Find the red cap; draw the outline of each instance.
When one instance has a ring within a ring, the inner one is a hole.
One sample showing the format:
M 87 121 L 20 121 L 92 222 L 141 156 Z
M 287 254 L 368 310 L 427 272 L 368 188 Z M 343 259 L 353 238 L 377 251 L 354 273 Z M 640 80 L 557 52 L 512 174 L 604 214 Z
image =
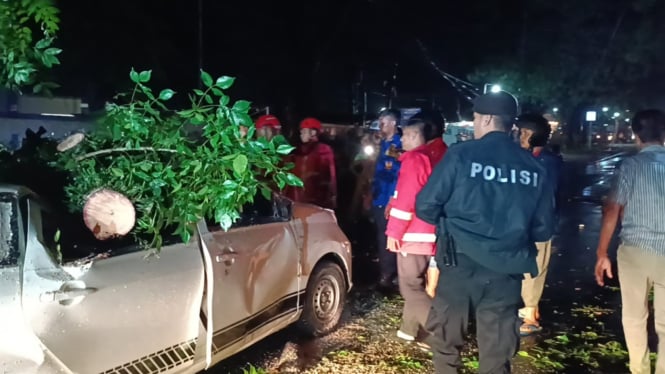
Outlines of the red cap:
M 282 127 L 277 117 L 273 115 L 263 115 L 258 118 L 255 123 L 255 128 L 260 129 L 264 127 L 270 127 L 274 129 L 278 129 Z
M 321 130 L 322 128 L 321 122 L 317 119 L 310 117 L 309 118 L 305 118 L 300 124 L 300 128 L 303 129 L 310 129 Z

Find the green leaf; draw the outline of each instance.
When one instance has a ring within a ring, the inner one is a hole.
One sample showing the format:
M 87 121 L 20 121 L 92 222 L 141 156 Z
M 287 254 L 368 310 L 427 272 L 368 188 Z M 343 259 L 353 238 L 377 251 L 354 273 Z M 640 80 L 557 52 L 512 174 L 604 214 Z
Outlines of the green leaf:
M 233 222 L 231 216 L 227 213 L 220 209 L 216 212 L 216 216 L 215 218 L 216 220 L 225 231 L 229 229 L 231 226 Z
M 203 91 L 199 89 L 195 89 L 193 90 L 195 94 L 199 96 L 203 96 L 205 95 L 204 91 Z
M 201 70 L 201 79 L 205 86 L 207 87 L 211 87 L 213 84 L 213 80 L 210 74 L 206 72 L 203 70 Z
M 224 94 L 220 89 L 213 87 L 212 86 L 211 90 L 213 93 L 215 95 L 219 97 L 223 96 Z
M 184 243 L 188 243 L 191 238 L 191 233 L 187 227 L 184 227 L 180 233 L 181 238 Z
M 169 89 L 165 89 L 160 92 L 159 97 L 160 100 L 166 101 L 170 99 L 174 96 L 175 92 L 173 90 Z
M 57 48 L 49 48 L 45 50 L 44 49 L 44 54 L 48 55 L 53 56 L 60 54 L 62 51 L 61 49 Z
M 299 187 L 303 187 L 303 181 L 295 175 L 291 173 L 286 173 L 286 183 L 291 186 Z
M 219 101 L 222 106 L 226 106 L 230 102 L 230 98 L 228 96 L 224 95 L 222 95 Z
M 272 198 L 272 192 L 269 188 L 265 187 L 264 186 L 261 190 L 262 195 L 265 199 L 270 201 Z
M 205 101 L 209 104 L 213 104 L 213 100 L 211 96 L 206 94 L 204 97 Z
M 249 101 L 243 100 L 239 100 L 234 103 L 232 110 L 243 113 L 247 113 L 247 112 L 250 108 L 251 104 Z
M 248 163 L 248 157 L 242 154 L 240 154 L 234 159 L 233 164 L 233 169 L 236 173 L 240 174 L 244 173 L 247 169 Z
M 151 77 L 151 70 L 146 70 L 148 71 L 143 71 L 139 73 L 139 82 L 142 83 L 146 83 L 150 81 Z
M 278 146 L 276 152 L 282 155 L 287 155 L 291 153 L 295 148 L 296 147 L 287 144 L 283 144 Z
M 54 241 L 54 242 L 58 243 L 60 241 L 61 233 L 60 229 L 57 229 L 53 239 Z
M 120 178 L 124 177 L 124 173 L 121 169 L 117 168 L 111 168 L 111 171 L 113 175 Z
M 525 351 L 518 351 L 517 354 L 522 357 L 529 357 L 529 353 Z
M 217 78 L 215 85 L 225 90 L 230 88 L 234 83 L 235 79 L 234 77 L 224 76 Z
M 139 83 L 140 81 L 139 74 L 132 68 L 130 72 L 130 77 L 131 81 L 135 83 Z

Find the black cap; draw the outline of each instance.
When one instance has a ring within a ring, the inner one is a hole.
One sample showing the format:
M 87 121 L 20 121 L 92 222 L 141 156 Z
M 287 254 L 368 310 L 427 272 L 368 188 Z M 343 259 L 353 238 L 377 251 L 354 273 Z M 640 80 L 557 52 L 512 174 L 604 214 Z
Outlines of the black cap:
M 473 104 L 473 111 L 480 114 L 489 115 L 504 115 L 509 116 L 512 118 L 516 117 L 517 113 L 517 101 L 514 96 L 504 91 L 501 91 L 496 93 L 487 93 L 474 99 Z

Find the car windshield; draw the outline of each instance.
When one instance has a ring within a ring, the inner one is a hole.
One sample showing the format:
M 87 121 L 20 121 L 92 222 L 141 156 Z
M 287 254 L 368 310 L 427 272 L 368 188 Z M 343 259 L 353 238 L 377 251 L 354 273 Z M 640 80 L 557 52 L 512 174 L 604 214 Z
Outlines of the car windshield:
M 14 196 L 10 194 L 0 194 L 0 266 L 16 265 L 19 256 L 18 241 L 18 221 L 17 223 L 16 201 Z

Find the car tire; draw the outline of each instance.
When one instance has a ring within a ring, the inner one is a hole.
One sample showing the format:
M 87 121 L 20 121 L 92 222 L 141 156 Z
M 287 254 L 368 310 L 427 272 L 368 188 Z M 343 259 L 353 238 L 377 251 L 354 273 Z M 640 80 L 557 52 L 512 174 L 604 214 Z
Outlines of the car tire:
M 346 300 L 346 281 L 342 270 L 337 264 L 330 262 L 324 262 L 316 266 L 309 279 L 305 294 L 304 309 L 299 324 L 300 329 L 308 336 L 321 336 L 329 333 L 335 330 L 340 322 Z

